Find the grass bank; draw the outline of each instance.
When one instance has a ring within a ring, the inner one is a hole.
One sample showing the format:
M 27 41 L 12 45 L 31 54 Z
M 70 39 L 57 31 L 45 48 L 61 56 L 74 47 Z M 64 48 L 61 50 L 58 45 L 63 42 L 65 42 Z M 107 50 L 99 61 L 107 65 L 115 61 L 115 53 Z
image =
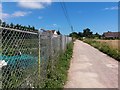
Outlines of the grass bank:
M 59 57 L 59 59 L 54 67 L 54 69 L 52 70 L 51 71 L 48 67 L 47 79 L 45 83 L 44 89 L 45 88 L 63 88 L 64 85 L 67 80 L 67 72 L 69 68 L 70 62 L 72 56 L 73 50 L 73 43 L 71 43 L 67 45 L 67 48 L 64 54 L 63 52 Z
M 105 43 L 111 47 L 109 48 L 113 48 L 120 51 L 120 47 L 119 46 L 120 40 L 95 40 L 101 42 L 101 43 Z
M 104 53 L 117 60 L 120 61 L 120 51 L 116 49 L 112 48 L 107 44 L 106 43 L 102 43 L 98 41 L 90 39 L 84 39 L 83 41 L 98 49 L 99 50 Z

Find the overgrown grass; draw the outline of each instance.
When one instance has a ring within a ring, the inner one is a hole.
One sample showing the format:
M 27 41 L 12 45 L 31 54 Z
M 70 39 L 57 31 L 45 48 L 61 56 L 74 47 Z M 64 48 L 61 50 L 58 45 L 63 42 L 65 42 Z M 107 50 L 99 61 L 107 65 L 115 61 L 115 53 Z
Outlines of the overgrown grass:
M 83 41 L 98 49 L 102 52 L 106 54 L 119 61 L 120 61 L 120 51 L 110 47 L 110 46 L 105 43 L 101 43 L 101 42 L 90 39 L 87 39 L 83 40 Z
M 67 79 L 67 72 L 69 68 L 70 62 L 70 60 L 72 56 L 73 47 L 73 43 L 71 43 L 67 45 L 67 51 L 66 49 L 65 53 L 64 53 L 59 56 L 59 59 L 53 69 L 54 70 L 52 70 L 48 68 L 47 79 L 45 83 L 44 89 L 45 88 L 63 88 L 64 85 Z
M 101 40 L 95 40 L 100 42 L 103 43 L 104 43 L 110 46 L 110 48 L 113 48 L 120 51 L 120 47 L 119 46 L 120 40 L 103 40 L 99 39 Z

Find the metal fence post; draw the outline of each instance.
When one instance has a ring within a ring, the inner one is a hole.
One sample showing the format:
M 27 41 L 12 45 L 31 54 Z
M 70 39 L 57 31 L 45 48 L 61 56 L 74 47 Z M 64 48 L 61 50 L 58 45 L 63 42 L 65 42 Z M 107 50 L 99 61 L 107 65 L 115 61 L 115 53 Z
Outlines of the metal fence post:
M 39 48 L 38 54 L 39 52 L 38 59 L 38 78 L 40 81 L 40 61 L 41 55 L 40 54 L 41 50 L 40 49 L 41 49 L 40 44 L 40 31 L 38 31 L 39 41 Z
M 2 56 L 2 28 L 0 28 L 0 56 Z M 0 68 L 0 89 L 2 89 L 2 68 Z M 2 60 L 2 57 L 0 57 L 0 60 Z M 0 65 L 0 67 L 1 67 L 1 66 Z

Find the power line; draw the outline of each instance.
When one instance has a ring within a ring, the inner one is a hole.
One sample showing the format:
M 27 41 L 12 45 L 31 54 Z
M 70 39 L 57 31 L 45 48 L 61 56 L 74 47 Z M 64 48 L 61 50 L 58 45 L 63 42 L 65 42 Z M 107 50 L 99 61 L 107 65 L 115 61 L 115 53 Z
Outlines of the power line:
M 65 15 L 67 19 L 70 26 L 71 26 L 71 23 L 68 13 L 65 3 L 61 2 L 61 5 L 63 9 Z
M 72 25 L 71 28 L 72 33 L 74 29 Z
M 60 2 L 62 8 L 67 21 L 69 26 L 71 27 L 71 31 L 73 32 L 73 26 L 70 20 L 70 19 L 66 6 L 64 2 Z

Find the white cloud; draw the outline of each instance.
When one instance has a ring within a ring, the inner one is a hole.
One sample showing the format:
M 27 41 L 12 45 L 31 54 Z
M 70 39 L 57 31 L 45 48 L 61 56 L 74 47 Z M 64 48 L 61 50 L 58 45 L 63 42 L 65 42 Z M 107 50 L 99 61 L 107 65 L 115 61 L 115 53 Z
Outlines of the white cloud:
M 45 7 L 40 3 L 34 2 L 19 2 L 19 6 L 23 7 L 23 8 L 36 9 L 41 9 Z
M 43 19 L 43 17 L 41 16 L 39 16 L 38 19 Z
M 32 12 L 25 12 L 21 11 L 17 11 L 13 13 L 12 16 L 13 17 L 22 17 L 27 15 L 31 13 Z
M 29 0 L 31 1 L 27 0 L 29 1 L 25 0 L 19 0 L 18 5 L 23 8 L 34 9 L 42 9 L 46 7 L 46 6 L 51 4 L 52 2 L 52 0 L 38 0 L 40 2 L 36 2 L 37 0 L 36 1 L 34 0 Z M 43 1 L 44 1 L 44 2 L 43 3 Z
M 33 12 L 28 11 L 30 12 L 17 11 L 11 14 L 6 13 L 2 13 L 2 19 L 4 20 L 5 19 L 18 17 L 22 17 L 27 15 Z
M 112 6 L 114 7 L 105 8 L 104 10 L 118 10 L 118 6 Z
M 10 17 L 10 14 L 4 13 L 2 13 L 2 19 L 5 19 Z

